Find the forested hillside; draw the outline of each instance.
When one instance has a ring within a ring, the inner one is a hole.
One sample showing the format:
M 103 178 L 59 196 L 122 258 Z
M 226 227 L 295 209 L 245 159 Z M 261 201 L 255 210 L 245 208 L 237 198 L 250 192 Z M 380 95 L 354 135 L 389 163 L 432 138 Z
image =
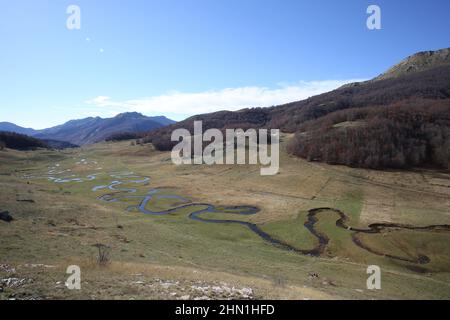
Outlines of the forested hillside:
M 150 132 L 143 138 L 143 142 L 152 142 L 158 150 L 169 150 L 177 143 L 170 141 L 171 132 L 177 128 L 185 128 L 193 132 L 193 121 L 202 119 L 204 129 L 213 128 L 223 129 L 228 128 L 277 128 L 284 132 L 297 133 L 289 145 L 289 150 L 294 154 L 310 160 L 361 167 L 380 168 L 390 167 L 401 168 L 413 166 L 435 166 L 449 168 L 450 92 L 450 65 L 444 65 L 422 71 L 385 79 L 379 79 L 347 85 L 339 89 L 304 100 L 270 108 L 254 108 L 233 112 L 225 111 L 195 116 L 173 125 Z
M 48 146 L 47 144 L 40 140 L 29 136 L 12 132 L 8 132 L 0 131 L 0 150 L 6 148 L 14 149 L 19 150 L 32 150 L 38 148 L 47 148 Z
M 412 100 L 385 106 L 377 107 L 352 108 L 335 112 L 321 118 L 303 123 L 295 137 L 289 144 L 288 149 L 291 153 L 313 161 L 321 161 L 333 164 L 342 164 L 351 166 L 373 168 L 399 168 L 419 166 L 437 166 L 450 169 L 450 104 L 448 100 Z

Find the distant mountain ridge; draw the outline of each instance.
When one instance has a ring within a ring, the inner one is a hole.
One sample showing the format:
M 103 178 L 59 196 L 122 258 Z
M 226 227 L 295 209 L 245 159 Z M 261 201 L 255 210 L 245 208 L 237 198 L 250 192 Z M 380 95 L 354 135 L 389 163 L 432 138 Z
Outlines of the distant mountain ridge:
M 42 140 L 55 140 L 63 142 L 67 142 L 76 145 L 83 145 L 102 141 L 114 134 L 122 132 L 128 132 L 132 133 L 146 131 L 150 131 L 176 122 L 163 116 L 148 117 L 136 112 L 123 113 L 111 118 L 91 117 L 75 120 L 71 120 L 61 125 L 41 130 L 36 130 L 29 128 L 24 128 L 8 122 L 0 122 L 0 131 L 6 131 L 29 135 Z
M 13 123 L 9 122 L 0 122 L 0 131 L 11 132 L 20 133 L 18 134 L 23 134 L 31 136 L 37 133 L 38 131 L 31 128 L 27 128 L 21 127 Z

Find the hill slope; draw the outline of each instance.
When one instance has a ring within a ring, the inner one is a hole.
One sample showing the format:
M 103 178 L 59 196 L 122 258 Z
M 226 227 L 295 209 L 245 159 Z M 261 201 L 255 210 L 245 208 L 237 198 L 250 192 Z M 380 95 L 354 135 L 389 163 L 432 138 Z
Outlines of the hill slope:
M 48 145 L 44 142 L 40 140 L 26 135 L 13 132 L 0 131 L 0 150 L 6 147 L 7 148 L 19 150 L 33 150 L 39 148 L 48 148 Z
M 382 74 L 373 80 L 380 80 L 399 77 L 403 76 L 407 74 L 419 72 L 427 70 L 441 66 L 450 65 L 450 48 L 446 48 L 441 50 L 433 51 L 426 51 L 417 53 L 405 59 L 391 68 L 386 72 Z
M 170 150 L 174 144 L 169 139 L 174 128 L 184 128 L 192 130 L 193 120 L 202 120 L 204 129 L 213 128 L 277 128 L 290 133 L 300 132 L 290 147 L 294 154 L 314 160 L 365 167 L 404 167 L 410 165 L 435 165 L 449 167 L 450 152 L 448 148 L 450 122 L 448 118 L 450 111 L 450 66 L 447 48 L 435 54 L 424 54 L 430 59 L 423 59 L 423 53 L 407 60 L 415 62 L 418 67 L 407 72 L 388 71 L 385 76 L 370 81 L 354 84 L 304 100 L 275 107 L 246 109 L 235 112 L 225 111 L 195 116 L 173 125 L 149 133 L 143 141 L 152 142 L 159 150 Z M 340 122 L 356 120 L 360 121 L 371 120 L 370 126 L 341 126 L 338 131 L 334 126 Z M 311 154 L 298 147 L 301 144 L 319 147 L 307 149 L 315 151 Z M 375 147 L 369 152 L 362 152 L 369 142 L 381 147 Z M 338 149 L 332 149 L 330 145 L 338 138 L 340 142 Z M 330 134 L 329 140 L 318 140 L 325 134 Z M 352 154 L 352 160 L 340 156 L 344 154 Z M 371 121 L 378 118 L 384 119 L 382 124 Z M 370 135 L 375 131 L 381 130 L 383 135 Z M 421 151 L 416 159 L 410 153 Z M 391 110 L 396 121 L 389 120 Z M 358 143 L 354 144 L 354 136 L 360 137 Z M 333 156 L 324 156 L 328 152 L 333 152 Z M 385 151 L 381 146 L 390 145 Z M 402 69 L 393 67 L 392 71 Z M 383 158 L 385 152 L 384 160 L 371 160 Z M 423 130 L 418 133 L 417 128 Z

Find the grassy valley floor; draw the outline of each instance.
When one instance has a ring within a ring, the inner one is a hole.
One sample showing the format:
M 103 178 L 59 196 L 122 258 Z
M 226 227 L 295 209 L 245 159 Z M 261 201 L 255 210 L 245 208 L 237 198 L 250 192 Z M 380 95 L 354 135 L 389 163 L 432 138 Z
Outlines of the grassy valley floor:
M 282 150 L 279 175 L 273 176 L 260 176 L 260 166 L 209 166 L 205 165 L 177 166 L 172 164 L 169 153 L 156 152 L 150 145 L 132 145 L 128 142 L 98 144 L 72 150 L 19 152 L 11 150 L 0 151 L 0 211 L 8 211 L 15 220 L 9 223 L 0 220 L 0 298 L 39 299 L 65 298 L 96 299 L 265 299 L 450 299 L 450 233 L 447 229 L 415 230 L 394 226 L 377 233 L 360 233 L 335 226 L 339 216 L 332 210 L 318 212 L 315 229 L 328 238 L 329 242 L 320 256 L 311 256 L 284 249 L 265 241 L 245 225 L 234 223 L 213 224 L 193 220 L 188 217 L 194 211 L 204 209 L 204 205 L 189 206 L 163 215 L 142 214 L 137 207 L 152 188 L 158 190 L 144 208 L 149 211 L 162 211 L 189 203 L 213 204 L 219 212 L 207 212 L 200 215 L 205 219 L 246 221 L 254 224 L 264 232 L 292 247 L 308 251 L 318 245 L 318 239 L 304 226 L 309 210 L 316 208 L 335 208 L 346 214 L 348 227 L 363 229 L 374 223 L 415 226 L 450 225 L 450 173 L 430 170 L 404 171 L 376 171 L 312 163 L 290 156 Z M 80 265 L 82 273 L 82 290 L 69 290 L 63 285 L 68 276 L 65 272 L 68 265 Z M 366 290 L 367 270 L 368 265 L 380 265 L 382 273 L 382 290 Z M 225 206 L 257 206 L 261 211 L 251 215 L 232 214 Z M 97 244 L 108 245 L 109 261 L 106 266 L 99 266 Z M 421 256 L 429 257 L 429 263 L 407 262 Z M 366 246 L 378 255 L 355 244 L 355 238 Z

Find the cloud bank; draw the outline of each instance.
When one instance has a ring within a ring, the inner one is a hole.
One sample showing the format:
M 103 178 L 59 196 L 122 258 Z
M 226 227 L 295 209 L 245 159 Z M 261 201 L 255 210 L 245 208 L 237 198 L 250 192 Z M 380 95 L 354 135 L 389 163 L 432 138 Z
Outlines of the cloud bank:
M 300 82 L 294 85 L 281 85 L 275 88 L 259 87 L 252 87 L 230 88 L 194 93 L 185 93 L 173 91 L 163 95 L 155 96 L 123 101 L 117 101 L 110 97 L 106 96 L 98 96 L 86 102 L 88 105 L 105 109 L 110 113 L 118 113 L 130 111 L 135 111 L 147 114 L 169 115 L 176 120 L 181 120 L 192 115 L 224 110 L 234 111 L 250 107 L 267 107 L 305 99 L 309 97 L 335 89 L 347 83 L 359 81 L 364 81 L 360 79 L 352 79 L 350 80 L 330 80 L 322 81 Z

